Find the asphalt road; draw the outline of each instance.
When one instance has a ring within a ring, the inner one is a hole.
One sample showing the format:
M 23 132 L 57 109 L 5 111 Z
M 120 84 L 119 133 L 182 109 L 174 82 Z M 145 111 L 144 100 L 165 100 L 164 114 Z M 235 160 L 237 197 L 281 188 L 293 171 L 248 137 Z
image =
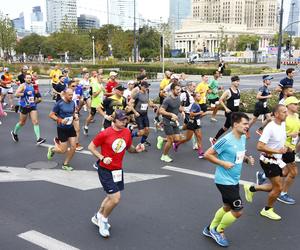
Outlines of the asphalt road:
M 9 113 L 0 128 L 0 194 L 1 199 L 0 212 L 0 249 L 41 249 L 41 246 L 50 249 L 159 249 L 220 249 L 214 241 L 203 236 L 201 232 L 204 226 L 208 224 L 216 211 L 222 204 L 220 195 L 210 175 L 214 173 L 215 167 L 206 161 L 198 159 L 196 152 L 191 149 L 191 143 L 181 146 L 178 153 L 171 151 L 172 163 L 165 164 L 159 160 L 161 152 L 156 149 L 155 144 L 157 133 L 152 129 L 149 140 L 153 144 L 146 152 L 139 154 L 126 154 L 124 164 L 125 173 L 131 174 L 124 178 L 129 182 L 125 187 L 120 204 L 113 212 L 110 219 L 112 237 L 106 241 L 99 236 L 97 229 L 90 221 L 105 193 L 100 188 L 96 171 L 91 167 L 95 159 L 90 154 L 76 153 L 71 163 L 75 170 L 71 173 L 66 173 L 60 169 L 63 160 L 62 156 L 55 155 L 53 160 L 59 164 L 55 169 L 41 170 L 26 170 L 25 165 L 39 161 L 46 161 L 47 148 L 35 145 L 34 133 L 30 120 L 20 132 L 18 144 L 12 141 L 9 132 L 18 120 L 18 114 Z M 300 236 L 299 229 L 299 203 L 293 206 L 277 203 L 276 210 L 282 217 L 282 221 L 274 222 L 260 216 L 259 212 L 266 203 L 266 193 L 257 193 L 252 204 L 245 203 L 244 215 L 231 227 L 226 232 L 232 249 L 298 249 Z M 47 137 L 47 143 L 51 145 L 56 132 L 55 124 L 47 117 L 54 103 L 46 101 L 38 105 L 42 136 Z M 207 117 L 203 119 L 204 148 L 209 148 L 208 137 L 214 135 L 225 121 L 220 115 L 218 123 L 211 123 Z M 100 129 L 100 119 L 98 115 L 95 123 L 90 125 L 90 136 L 81 136 L 81 142 L 85 148 Z M 258 162 L 254 167 L 244 166 L 242 180 L 253 182 L 256 171 L 260 169 Z M 255 148 L 258 137 L 253 133 L 258 126 L 254 126 L 251 138 L 248 142 L 248 153 L 258 159 L 258 154 Z M 300 198 L 300 184 L 297 177 L 295 183 L 289 192 L 298 202 Z M 82 121 L 87 113 L 82 112 Z M 244 197 L 242 189 L 240 196 Z

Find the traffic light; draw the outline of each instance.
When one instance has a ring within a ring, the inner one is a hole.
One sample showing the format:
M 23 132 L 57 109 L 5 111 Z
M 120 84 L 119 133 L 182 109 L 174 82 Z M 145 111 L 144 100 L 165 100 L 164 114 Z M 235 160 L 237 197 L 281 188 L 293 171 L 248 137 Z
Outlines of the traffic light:
M 291 47 L 290 40 L 287 40 L 286 43 L 286 50 L 290 50 L 290 45 Z

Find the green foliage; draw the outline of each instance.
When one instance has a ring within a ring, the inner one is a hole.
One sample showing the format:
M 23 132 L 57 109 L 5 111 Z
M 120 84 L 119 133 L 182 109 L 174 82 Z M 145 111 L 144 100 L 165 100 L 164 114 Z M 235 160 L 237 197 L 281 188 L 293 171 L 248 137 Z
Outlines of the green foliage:
M 278 46 L 279 33 L 277 32 L 273 37 L 270 43 L 271 44 L 269 45 Z M 289 36 L 288 33 L 284 32 L 286 33 L 283 33 L 282 40 L 282 45 L 284 45 L 288 42 L 286 41 L 289 40 Z
M 8 17 L 3 15 L 4 14 L 0 12 L 0 48 L 4 53 L 4 55 L 6 59 L 10 56 L 11 56 L 12 51 L 15 47 L 16 43 L 16 33 L 14 29 L 13 25 L 11 21 Z
M 260 36 L 256 35 L 239 35 L 237 39 L 237 45 L 236 43 L 237 50 L 241 51 L 245 51 L 248 46 L 250 46 L 250 49 L 256 51 L 258 50 Z

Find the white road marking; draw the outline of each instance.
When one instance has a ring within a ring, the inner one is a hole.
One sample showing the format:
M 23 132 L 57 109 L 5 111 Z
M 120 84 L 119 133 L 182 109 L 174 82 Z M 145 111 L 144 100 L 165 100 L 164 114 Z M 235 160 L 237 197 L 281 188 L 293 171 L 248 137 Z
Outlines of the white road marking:
M 60 250 L 64 249 L 65 250 L 79 250 L 79 249 L 65 243 L 61 241 L 55 239 L 49 236 L 43 234 L 34 230 L 33 230 L 22 233 L 17 236 L 19 237 L 34 244 L 39 246 L 45 249 L 54 250 L 60 249 Z
M 85 191 L 100 188 L 101 186 L 99 181 L 97 172 L 94 169 L 93 171 L 79 170 L 67 171 L 59 169 L 48 169 L 32 170 L 24 168 L 10 167 L 1 166 L 0 170 L 6 172 L 0 172 L 0 182 L 33 181 L 45 181 L 72 188 Z M 125 184 L 156 179 L 161 178 L 168 177 L 168 175 L 142 174 L 140 173 L 124 173 L 124 178 Z
M 206 173 L 204 172 L 196 171 L 188 169 L 186 169 L 170 166 L 165 166 L 161 169 L 168 170 L 181 173 L 192 175 L 203 177 L 211 179 L 214 179 L 215 177 L 215 175 Z M 242 180 L 241 179 L 239 183 L 244 185 L 245 184 L 253 184 L 253 182 Z

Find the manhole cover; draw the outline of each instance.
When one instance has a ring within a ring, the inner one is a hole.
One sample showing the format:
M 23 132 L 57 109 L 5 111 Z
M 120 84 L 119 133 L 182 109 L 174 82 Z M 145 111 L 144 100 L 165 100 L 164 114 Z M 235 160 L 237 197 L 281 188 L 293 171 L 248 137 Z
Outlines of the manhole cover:
M 28 169 L 51 169 L 57 167 L 58 163 L 54 161 L 36 161 L 38 162 L 34 162 L 29 164 L 25 166 Z

